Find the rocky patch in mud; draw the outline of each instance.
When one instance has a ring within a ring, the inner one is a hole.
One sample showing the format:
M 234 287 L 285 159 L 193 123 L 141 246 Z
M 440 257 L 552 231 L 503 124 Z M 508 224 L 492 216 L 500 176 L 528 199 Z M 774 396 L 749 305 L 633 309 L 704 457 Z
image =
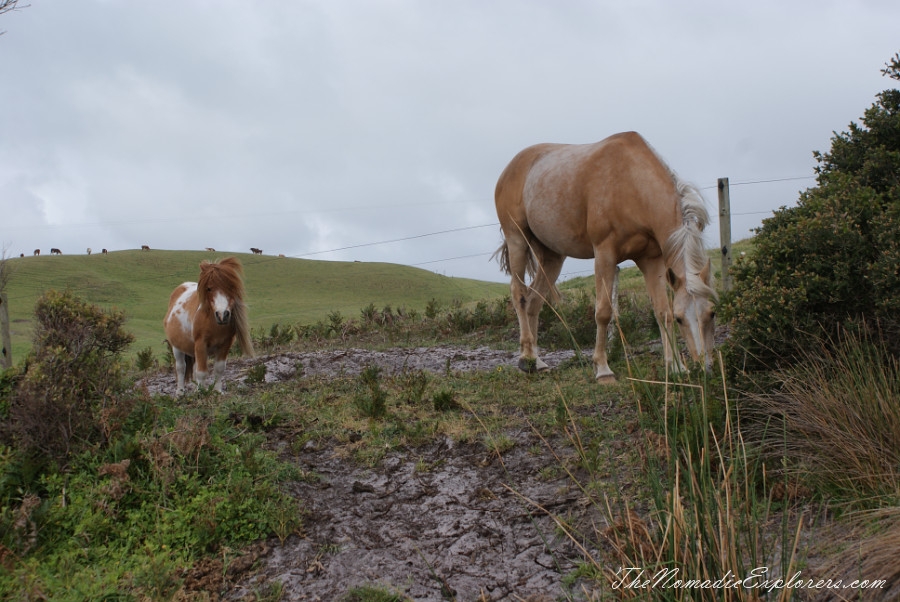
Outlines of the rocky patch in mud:
M 271 383 L 293 379 L 299 375 L 332 377 L 357 375 L 367 366 L 374 365 L 382 369 L 385 375 L 401 374 L 405 371 L 423 370 L 433 372 L 491 370 L 503 365 L 515 369 L 518 353 L 482 347 L 472 349 L 450 346 L 437 347 L 397 348 L 381 351 L 375 351 L 355 348 L 336 350 L 305 352 L 292 352 L 262 356 L 252 359 L 229 360 L 225 376 L 226 387 L 245 380 L 248 368 L 260 364 L 266 365 L 265 382 Z M 175 374 L 167 372 L 146 378 L 142 382 L 151 393 L 175 395 Z M 570 349 L 543 354 L 542 359 L 552 367 L 575 355 Z M 590 351 L 584 351 L 585 357 L 590 358 Z

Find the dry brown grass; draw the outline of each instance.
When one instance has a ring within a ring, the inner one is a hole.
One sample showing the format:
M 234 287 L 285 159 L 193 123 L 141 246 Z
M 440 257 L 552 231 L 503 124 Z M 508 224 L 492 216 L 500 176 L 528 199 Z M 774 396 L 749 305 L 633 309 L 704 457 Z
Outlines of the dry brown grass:
M 823 496 L 845 502 L 880 505 L 879 500 L 900 498 L 900 362 L 878 343 L 849 336 L 830 352 L 824 347 L 810 351 L 802 364 L 777 376 L 781 387 L 775 393 L 750 396 L 746 407 L 755 414 L 755 426 L 750 436 L 760 443 L 770 468 L 780 466 L 782 458 L 790 458 L 789 470 L 796 479 L 807 484 Z

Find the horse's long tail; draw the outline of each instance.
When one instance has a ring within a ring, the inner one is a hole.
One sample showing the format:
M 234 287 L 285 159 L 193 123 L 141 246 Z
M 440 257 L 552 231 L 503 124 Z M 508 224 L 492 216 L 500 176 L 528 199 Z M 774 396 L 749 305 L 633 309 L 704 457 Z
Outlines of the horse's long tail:
M 497 260 L 502 271 L 510 276 L 512 272 L 510 264 L 508 244 L 505 240 L 498 249 L 491 255 L 491 260 Z M 526 257 L 525 274 L 533 279 L 536 273 L 537 261 L 530 244 L 529 245 Z
M 541 245 L 541 243 L 532 238 L 528 243 L 528 247 L 525 260 L 525 275 L 531 279 L 533 287 L 538 276 L 538 271 L 543 272 L 535 252 L 534 245 Z M 504 240 L 500 247 L 495 251 L 491 258 L 497 260 L 502 270 L 508 275 L 512 275 L 512 269 L 510 263 L 508 243 Z M 558 303 L 562 295 L 554 282 L 549 282 L 548 298 L 544 300 L 552 304 Z
M 252 340 L 246 306 L 242 301 L 235 303 L 233 310 L 233 318 L 235 325 L 236 333 L 235 331 L 237 341 L 241 349 L 243 355 L 247 357 L 253 357 L 255 353 Z

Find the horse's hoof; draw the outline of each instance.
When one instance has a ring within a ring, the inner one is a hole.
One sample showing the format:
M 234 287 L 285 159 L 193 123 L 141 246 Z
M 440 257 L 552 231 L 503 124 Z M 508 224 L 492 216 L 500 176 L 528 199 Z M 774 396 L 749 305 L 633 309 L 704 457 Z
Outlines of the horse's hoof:
M 608 374 L 597 375 L 595 378 L 596 382 L 599 384 L 607 385 L 617 383 L 617 378 L 614 374 L 610 373 Z
M 549 370 L 549 366 L 539 358 L 532 358 L 520 357 L 518 363 L 518 367 L 522 372 L 529 373 L 534 373 Z
M 528 373 L 534 373 L 544 371 L 549 369 L 548 365 L 538 358 L 531 358 L 521 357 L 518 362 L 518 368 L 522 371 Z
M 518 362 L 518 367 L 522 372 L 529 373 L 533 373 L 537 371 L 537 358 L 527 358 L 521 357 Z

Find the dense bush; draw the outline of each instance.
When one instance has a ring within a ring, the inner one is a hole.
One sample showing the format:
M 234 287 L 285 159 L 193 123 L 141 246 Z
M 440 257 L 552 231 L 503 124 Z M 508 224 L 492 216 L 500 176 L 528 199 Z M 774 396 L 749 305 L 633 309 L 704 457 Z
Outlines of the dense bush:
M 36 322 L 32 354 L 20 381 L 10 394 L 7 420 L 1 432 L 4 442 L 26 454 L 65 464 L 69 457 L 85 446 L 108 437 L 114 426 L 125 384 L 120 354 L 133 340 L 132 335 L 121 329 L 126 317 L 120 312 L 106 312 L 79 299 L 69 292 L 58 292 L 50 290 L 38 300 L 35 311 Z
M 734 363 L 750 370 L 795 362 L 800 352 L 825 329 L 826 338 L 835 336 L 842 328 L 863 325 L 878 325 L 888 333 L 900 307 L 900 178 L 900 90 L 892 89 L 878 94 L 876 103 L 865 112 L 861 125 L 852 123 L 848 132 L 834 135 L 830 153 L 816 153 L 818 186 L 802 193 L 796 207 L 780 209 L 757 230 L 754 251 L 735 264 L 733 291 L 724 299 L 723 312 L 731 324 L 730 354 Z M 883 71 L 893 79 L 900 79 L 900 54 Z

